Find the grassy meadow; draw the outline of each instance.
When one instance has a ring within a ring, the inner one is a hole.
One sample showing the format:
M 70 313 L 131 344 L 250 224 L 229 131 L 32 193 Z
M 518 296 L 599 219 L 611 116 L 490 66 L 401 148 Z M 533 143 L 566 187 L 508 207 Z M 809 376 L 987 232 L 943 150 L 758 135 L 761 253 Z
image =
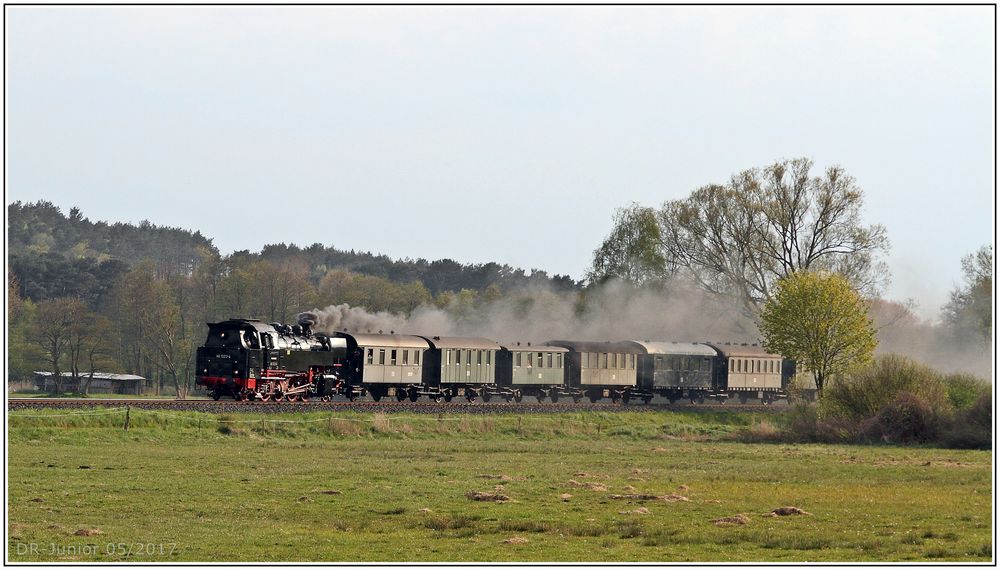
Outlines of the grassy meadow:
M 755 561 L 990 561 L 992 556 L 991 452 L 879 446 L 753 444 L 736 441 L 740 431 L 765 429 L 775 418 L 742 413 L 587 413 L 509 416 L 314 414 L 221 415 L 131 411 L 129 432 L 122 429 L 123 413 L 66 416 L 37 411 L 8 413 L 8 561 L 17 562 L 64 561 Z M 764 516 L 784 505 L 798 507 L 809 515 Z

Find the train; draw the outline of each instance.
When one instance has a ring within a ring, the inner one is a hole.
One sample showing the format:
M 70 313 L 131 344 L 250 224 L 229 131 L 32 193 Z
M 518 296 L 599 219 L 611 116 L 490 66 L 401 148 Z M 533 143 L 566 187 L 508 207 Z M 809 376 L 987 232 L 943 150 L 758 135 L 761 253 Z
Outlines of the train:
M 196 384 L 216 400 L 227 396 L 242 401 L 304 401 L 314 398 L 326 401 L 338 396 L 354 401 L 361 397 L 416 402 L 422 398 L 448 402 L 457 398 L 472 401 L 499 398 L 520 403 L 525 398 L 555 402 L 559 399 L 650 403 L 656 396 L 673 403 L 683 399 L 697 404 L 709 401 L 769 404 L 788 397 L 790 384 L 795 375 L 795 362 L 755 344 L 642 340 L 592 341 L 554 339 L 534 345 L 529 342 L 499 342 L 485 338 L 409 335 L 390 333 L 313 332 L 313 322 L 302 318 L 297 326 L 251 319 L 235 318 L 207 325 L 209 329 L 205 344 L 196 350 Z

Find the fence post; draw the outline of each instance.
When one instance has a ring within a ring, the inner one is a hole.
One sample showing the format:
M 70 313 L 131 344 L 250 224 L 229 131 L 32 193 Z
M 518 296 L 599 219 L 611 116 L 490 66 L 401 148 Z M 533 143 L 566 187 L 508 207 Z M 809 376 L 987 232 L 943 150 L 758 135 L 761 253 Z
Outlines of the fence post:
M 128 431 L 129 430 L 130 422 L 130 406 L 126 404 L 126 411 L 124 423 L 124 431 Z

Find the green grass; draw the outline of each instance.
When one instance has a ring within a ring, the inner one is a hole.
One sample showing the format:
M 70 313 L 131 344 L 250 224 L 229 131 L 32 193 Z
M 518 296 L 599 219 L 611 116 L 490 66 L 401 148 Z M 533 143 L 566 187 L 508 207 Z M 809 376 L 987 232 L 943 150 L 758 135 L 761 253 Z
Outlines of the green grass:
M 122 414 L 61 416 L 39 411 L 9 413 L 9 552 L 11 561 L 471 561 L 989 561 L 991 557 L 991 452 L 925 448 L 751 444 L 728 440 L 761 418 L 732 412 L 712 414 L 656 413 L 501 416 L 377 416 L 354 414 L 255 415 L 161 414 L 132 410 L 129 432 L 122 431 Z M 611 499 L 611 493 L 681 494 L 689 501 Z M 472 501 L 465 494 L 472 490 L 503 493 L 512 499 L 504 503 Z M 764 517 L 763 513 L 788 504 L 807 510 L 812 516 Z M 711 520 L 742 513 L 750 517 L 747 525 L 716 527 Z M 33 542 L 39 554 L 17 554 Z M 607 486 L 607 492 L 585 488 L 587 482 Z M 101 531 L 88 537 L 75 535 L 80 530 Z M 643 506 L 650 514 L 626 513 Z

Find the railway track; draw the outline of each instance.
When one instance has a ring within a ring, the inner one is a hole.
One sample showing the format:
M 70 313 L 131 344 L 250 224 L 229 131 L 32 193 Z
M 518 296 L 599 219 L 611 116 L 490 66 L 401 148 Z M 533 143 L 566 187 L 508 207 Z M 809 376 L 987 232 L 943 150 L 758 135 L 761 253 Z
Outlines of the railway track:
M 787 409 L 787 404 L 782 403 L 768 406 L 732 404 L 658 404 L 572 403 L 454 402 L 449 403 L 417 402 L 332 401 L 328 402 L 313 401 L 305 402 L 252 402 L 201 400 L 105 399 L 64 399 L 8 398 L 7 411 L 42 409 L 82 409 L 102 407 L 122 407 L 127 406 L 138 409 L 152 409 L 214 413 L 238 413 L 352 412 L 369 413 L 478 414 L 514 414 L 537 413 L 678 411 L 706 412 L 711 411 L 747 411 L 767 413 L 777 413 Z

